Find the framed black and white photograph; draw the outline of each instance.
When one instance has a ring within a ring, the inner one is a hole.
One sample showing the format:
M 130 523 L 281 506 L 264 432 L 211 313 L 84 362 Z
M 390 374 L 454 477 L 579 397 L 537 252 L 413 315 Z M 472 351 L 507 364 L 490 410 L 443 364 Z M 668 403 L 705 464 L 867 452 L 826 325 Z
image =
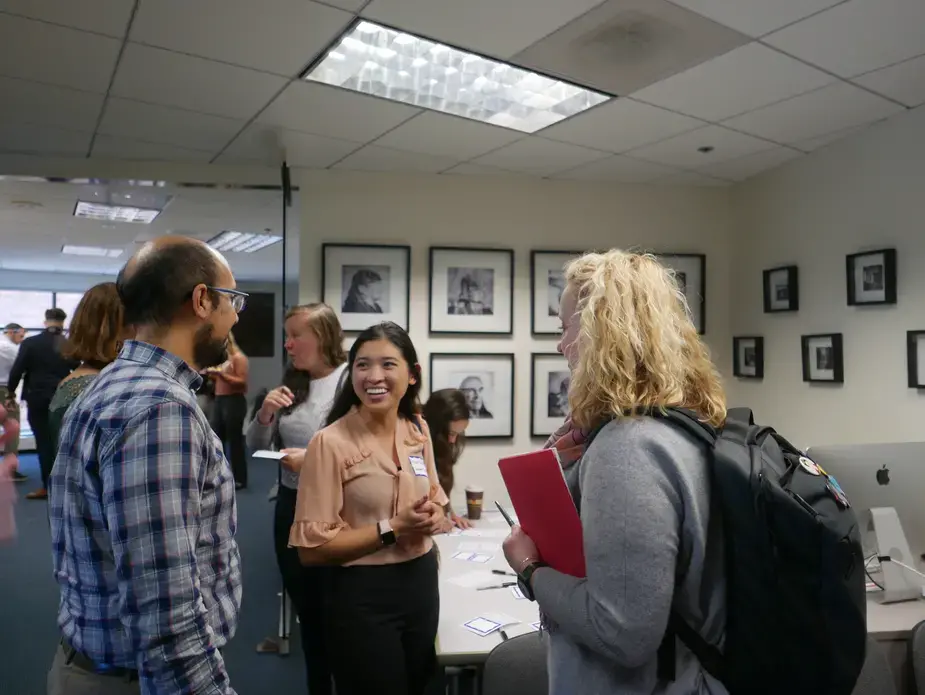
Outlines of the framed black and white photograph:
M 808 382 L 833 383 L 844 383 L 843 341 L 841 333 L 828 334 L 806 335 L 801 336 L 803 381 Z
M 345 332 L 360 332 L 371 325 L 384 321 L 391 321 L 408 330 L 410 309 L 410 246 L 325 243 L 322 247 L 322 301 L 333 307 L 337 313 Z
M 847 304 L 851 306 L 895 304 L 897 300 L 897 257 L 895 249 L 882 249 L 880 250 L 851 254 L 846 257 Z
M 450 247 L 430 247 L 429 310 L 429 331 L 433 334 L 483 334 L 510 335 L 513 331 L 513 295 L 514 251 L 507 249 L 489 249 Z
M 799 303 L 798 267 L 793 265 L 763 270 L 763 300 L 765 313 L 792 312 L 798 311 Z
M 469 410 L 469 426 L 466 432 L 467 438 L 508 438 L 513 436 L 514 402 L 514 355 L 510 353 L 433 353 L 430 357 L 430 392 L 446 388 L 459 389 L 465 396 Z
M 925 330 L 911 330 L 907 332 L 907 353 L 908 387 L 918 389 L 925 389 Z
M 533 353 L 531 367 L 531 437 L 548 437 L 562 424 L 569 412 L 568 392 L 570 384 L 570 374 L 566 358 L 558 353 Z
M 565 288 L 564 267 L 567 262 L 579 256 L 582 252 L 533 250 L 531 254 L 531 331 L 533 335 L 557 335 L 562 332 L 558 313 L 562 294 Z
M 733 338 L 733 375 L 740 378 L 762 379 L 764 375 L 764 353 L 763 336 L 741 336 Z
M 699 334 L 705 334 L 706 306 L 705 292 L 706 278 L 706 256 L 702 254 L 670 254 L 655 254 L 660 263 L 672 270 L 680 289 L 686 298 L 692 320 Z

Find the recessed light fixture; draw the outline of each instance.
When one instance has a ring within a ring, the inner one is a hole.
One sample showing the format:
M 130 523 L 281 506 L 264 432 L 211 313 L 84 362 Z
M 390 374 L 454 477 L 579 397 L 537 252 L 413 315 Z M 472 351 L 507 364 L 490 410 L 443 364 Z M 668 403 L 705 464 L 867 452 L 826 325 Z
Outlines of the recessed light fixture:
M 97 247 L 74 245 L 64 245 L 61 250 L 62 254 L 81 256 L 116 258 L 122 255 L 123 249 Z
M 305 80 L 322 83 L 525 132 L 532 133 L 609 100 L 613 97 L 413 35 L 362 20 L 352 26 L 328 52 L 323 59 L 303 76 Z
M 149 224 L 161 213 L 160 209 L 118 205 L 78 200 L 73 215 L 79 218 L 117 222 Z
M 208 241 L 208 245 L 218 251 L 252 253 L 282 241 L 282 236 L 241 232 L 227 230 L 220 233 Z

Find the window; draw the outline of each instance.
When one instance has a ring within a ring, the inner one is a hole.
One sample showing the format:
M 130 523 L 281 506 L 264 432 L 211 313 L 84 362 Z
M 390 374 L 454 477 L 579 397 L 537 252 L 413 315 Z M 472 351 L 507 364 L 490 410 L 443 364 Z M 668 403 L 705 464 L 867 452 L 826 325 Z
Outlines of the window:
M 17 323 L 27 328 L 39 328 L 43 326 L 45 311 L 54 305 L 53 292 L 10 290 L 0 290 L 0 325 L 4 326 L 9 323 Z
M 63 309 L 67 315 L 64 325 L 65 329 L 69 328 L 70 323 L 75 312 L 76 308 L 84 293 L 56 292 L 54 297 L 55 307 Z

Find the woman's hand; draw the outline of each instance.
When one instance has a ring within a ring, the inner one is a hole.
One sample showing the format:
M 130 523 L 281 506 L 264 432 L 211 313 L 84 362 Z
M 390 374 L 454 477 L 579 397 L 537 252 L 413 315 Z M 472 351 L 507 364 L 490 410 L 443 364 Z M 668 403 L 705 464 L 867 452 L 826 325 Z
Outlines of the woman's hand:
M 453 512 L 450 516 L 450 520 L 454 526 L 464 530 L 472 527 L 471 521 L 466 517 L 460 516 Z
M 443 509 L 438 505 L 425 496 L 404 508 L 394 517 L 389 522 L 398 536 L 409 534 L 430 535 L 441 532 L 445 519 Z
M 540 559 L 536 545 L 518 524 L 512 527 L 510 535 L 505 540 L 502 546 L 505 557 L 511 569 L 519 575 L 527 565 Z
M 287 454 L 279 462 L 288 470 L 294 473 L 299 473 L 304 462 L 304 458 L 307 450 L 303 448 L 285 448 L 280 450 L 280 453 Z
M 270 391 L 267 395 L 258 414 L 258 420 L 263 424 L 268 424 L 279 410 L 292 405 L 294 396 L 290 389 L 285 386 L 281 386 Z

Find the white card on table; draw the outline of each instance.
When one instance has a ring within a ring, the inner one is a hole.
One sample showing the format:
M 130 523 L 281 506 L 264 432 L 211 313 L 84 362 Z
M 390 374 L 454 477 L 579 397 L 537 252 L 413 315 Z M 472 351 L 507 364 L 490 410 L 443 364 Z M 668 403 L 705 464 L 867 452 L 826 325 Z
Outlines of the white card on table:
M 464 623 L 464 628 L 465 627 L 479 635 L 485 636 L 501 628 L 503 624 L 483 617 L 479 617 Z
M 522 592 L 519 586 L 514 586 L 510 588 L 515 598 L 520 600 L 526 598 Z
M 484 553 L 480 553 L 468 551 L 461 551 L 463 552 L 458 552 L 452 556 L 455 559 L 483 564 L 488 562 L 492 559 L 492 555 Z
M 268 450 L 258 450 L 253 453 L 252 457 L 256 458 L 260 458 L 276 460 L 280 460 L 286 456 L 287 454 L 281 452 Z

